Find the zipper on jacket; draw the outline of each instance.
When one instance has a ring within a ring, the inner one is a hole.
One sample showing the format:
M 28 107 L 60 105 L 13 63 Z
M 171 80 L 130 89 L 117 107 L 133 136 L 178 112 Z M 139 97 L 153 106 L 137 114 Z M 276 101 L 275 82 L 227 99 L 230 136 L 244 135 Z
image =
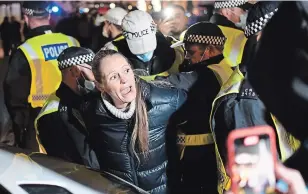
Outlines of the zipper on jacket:
M 134 185 L 139 186 L 137 176 L 135 163 L 134 159 L 135 161 L 135 156 L 133 152 L 130 139 L 127 140 L 129 141 L 128 148 L 128 153 L 130 154 L 128 154 L 130 158 L 130 164 L 131 168 L 132 178 L 134 182 Z M 131 123 L 130 121 L 126 121 L 126 123 L 127 129 L 131 128 Z M 132 136 L 128 137 L 131 138 L 131 137 Z

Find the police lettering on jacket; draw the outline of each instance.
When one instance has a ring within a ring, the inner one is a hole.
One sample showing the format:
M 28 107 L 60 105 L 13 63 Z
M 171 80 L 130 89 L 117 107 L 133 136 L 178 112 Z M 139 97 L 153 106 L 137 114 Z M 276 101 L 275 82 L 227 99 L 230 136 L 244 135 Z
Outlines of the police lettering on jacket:
M 57 58 L 61 52 L 65 49 L 69 47 L 67 43 L 61 43 L 59 44 L 54 44 L 42 46 L 42 50 L 44 55 L 45 61 L 53 60 L 57 59 Z

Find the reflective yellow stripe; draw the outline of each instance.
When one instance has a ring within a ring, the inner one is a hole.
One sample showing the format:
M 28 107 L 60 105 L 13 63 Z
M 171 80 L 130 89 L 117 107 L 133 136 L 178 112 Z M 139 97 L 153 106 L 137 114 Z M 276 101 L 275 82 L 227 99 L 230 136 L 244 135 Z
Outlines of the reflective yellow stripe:
M 199 146 L 213 144 L 214 142 L 213 137 L 211 133 L 206 134 L 190 135 L 178 135 L 177 138 L 177 144 L 181 145 L 190 146 Z
M 60 99 L 54 94 L 52 94 L 46 102 L 42 108 L 39 114 L 36 118 L 34 122 L 34 125 L 36 133 L 36 139 L 38 143 L 40 152 L 41 153 L 47 154 L 47 153 L 39 138 L 38 121 L 39 119 L 45 115 L 58 111 L 59 103 Z
M 139 76 L 140 78 L 146 81 L 151 81 L 155 80 L 156 76 L 167 76 L 170 74 L 167 72 L 168 71 L 164 72 L 158 74 L 146 76 Z
M 198 146 L 209 145 L 214 143 L 213 137 L 211 133 L 207 133 L 207 134 L 187 135 L 183 134 L 178 134 L 177 137 L 177 143 L 179 147 L 180 151 L 180 159 L 181 161 L 184 156 L 186 146 Z
M 69 36 L 69 38 L 73 44 L 75 46 L 80 47 L 80 43 L 74 38 Z
M 39 57 L 31 46 L 31 45 L 26 42 L 20 47 L 23 50 L 27 51 L 23 53 L 26 55 L 29 55 L 27 58 L 35 59 L 33 60 L 28 61 L 30 65 L 30 69 L 31 67 L 35 68 L 35 71 L 31 71 L 32 75 L 32 79 L 35 79 L 35 85 L 36 83 L 35 91 L 29 95 L 28 100 L 29 102 L 43 100 L 45 100 L 49 97 L 43 94 L 43 81 L 41 73 L 41 65 L 39 60 Z M 35 108 L 37 107 L 32 107 Z
M 278 140 L 280 151 L 281 157 L 281 161 L 284 162 L 286 160 L 300 147 L 301 143 L 300 141 L 295 138 L 285 130 L 285 129 L 273 114 L 271 114 L 272 119 L 274 123 L 276 129 Z
M 119 41 L 124 39 L 124 36 L 123 35 L 119 37 L 112 41 Z
M 238 62 L 238 58 L 240 54 L 242 48 L 241 48 L 243 44 L 242 43 L 246 38 L 244 34 L 245 33 L 242 33 L 237 36 L 235 40 L 232 44 L 231 52 L 230 53 L 228 57 L 231 61 L 232 64 L 237 64 Z
M 118 46 L 114 46 L 116 45 L 112 44 L 112 42 L 116 42 L 124 39 L 125 37 L 123 35 L 119 37 L 112 41 L 111 44 L 113 45 L 113 46 L 112 50 L 119 51 L 117 47 Z

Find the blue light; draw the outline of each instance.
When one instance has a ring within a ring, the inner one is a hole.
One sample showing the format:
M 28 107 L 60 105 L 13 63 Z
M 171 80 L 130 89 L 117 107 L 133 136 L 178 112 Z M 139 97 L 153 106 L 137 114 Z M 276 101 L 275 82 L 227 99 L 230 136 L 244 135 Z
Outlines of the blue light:
M 52 9 L 52 11 L 56 13 L 57 11 L 58 13 L 59 9 L 57 6 L 53 6 Z

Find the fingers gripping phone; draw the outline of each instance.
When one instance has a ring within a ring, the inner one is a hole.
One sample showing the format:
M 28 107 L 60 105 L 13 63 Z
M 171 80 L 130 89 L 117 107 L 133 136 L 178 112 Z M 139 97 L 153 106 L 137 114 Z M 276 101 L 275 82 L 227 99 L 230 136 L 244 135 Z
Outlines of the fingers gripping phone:
M 227 140 L 228 158 L 228 169 L 231 179 L 231 189 L 234 194 L 265 194 L 274 193 L 275 189 L 276 180 L 274 171 L 277 161 L 276 142 L 274 130 L 268 126 L 257 126 L 259 127 L 254 127 L 235 130 L 230 133 Z

